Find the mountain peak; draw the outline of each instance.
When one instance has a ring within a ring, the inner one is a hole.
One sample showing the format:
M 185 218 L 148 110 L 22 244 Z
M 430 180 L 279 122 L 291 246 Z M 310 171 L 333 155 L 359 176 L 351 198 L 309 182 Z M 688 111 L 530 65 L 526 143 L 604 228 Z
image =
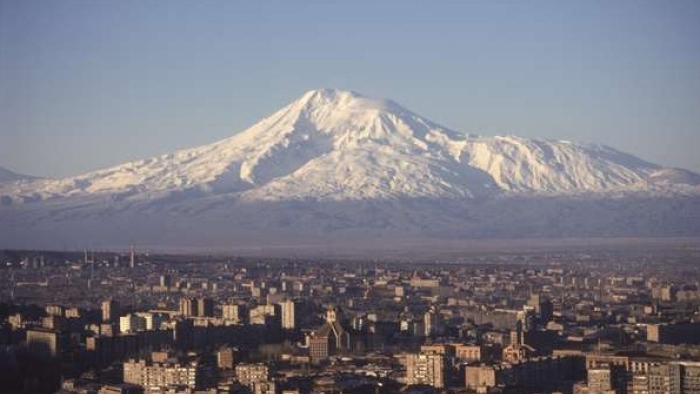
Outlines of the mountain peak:
M 341 89 L 333 88 L 320 88 L 316 89 L 313 89 L 306 92 L 302 95 L 302 98 L 306 98 L 308 99 L 325 97 L 323 98 L 346 97 L 364 97 L 363 95 L 357 92 L 350 90 Z
M 43 179 L 4 182 L 0 167 L 0 242 L 17 247 L 38 239 L 37 235 L 50 234 L 52 242 L 72 243 L 92 239 L 97 245 L 134 236 L 145 242 L 167 242 L 177 246 L 189 242 L 220 242 L 230 246 L 230 241 L 290 239 L 357 236 L 375 239 L 386 236 L 492 236 L 536 238 L 542 236 L 628 236 L 633 235 L 698 236 L 697 218 L 700 212 L 700 174 L 662 167 L 604 146 L 514 137 L 473 136 L 449 130 L 389 100 L 372 99 L 349 90 L 319 89 L 311 91 L 245 130 L 215 143 L 63 179 Z M 66 232 L 65 228 L 82 229 L 83 233 Z M 678 198 L 689 199 L 679 206 Z M 4 173 L 13 180 L 17 175 Z
M 307 110 L 316 110 L 331 109 L 335 111 L 348 110 L 354 112 L 362 110 L 381 111 L 390 110 L 399 106 L 389 100 L 370 98 L 354 91 L 329 88 L 323 88 L 321 89 L 311 90 L 305 93 L 296 103 L 300 105 Z
M 489 196 L 501 193 L 537 193 L 560 194 L 603 192 L 616 192 L 622 190 L 676 190 L 694 188 L 700 183 L 695 175 L 675 171 L 657 172 L 661 167 L 610 148 L 510 136 L 480 137 L 457 132 L 441 126 L 389 100 L 373 99 L 353 91 L 326 88 L 308 91 L 299 98 L 247 129 L 215 143 L 61 180 L 38 180 L 19 185 L 0 184 L 0 198 L 4 195 L 14 201 L 82 195 L 107 194 L 126 199 L 149 199 L 155 194 L 226 195 L 248 201 L 289 200 L 313 198 L 328 200 L 354 200 L 400 198 L 455 198 Z

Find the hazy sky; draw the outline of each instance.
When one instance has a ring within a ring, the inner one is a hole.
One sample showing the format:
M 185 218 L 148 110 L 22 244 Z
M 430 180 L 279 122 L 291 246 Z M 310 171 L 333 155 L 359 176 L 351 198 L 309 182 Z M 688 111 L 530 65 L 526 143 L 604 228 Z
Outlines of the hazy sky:
M 373 97 L 390 98 L 426 117 L 453 129 L 486 135 L 511 134 L 532 137 L 604 143 L 657 163 L 700 171 L 700 1 L 554 1 L 325 1 L 38 1 L 0 0 L 0 166 L 31 175 L 54 176 L 70 175 L 211 142 L 240 131 L 311 89 L 329 87 L 353 90 Z

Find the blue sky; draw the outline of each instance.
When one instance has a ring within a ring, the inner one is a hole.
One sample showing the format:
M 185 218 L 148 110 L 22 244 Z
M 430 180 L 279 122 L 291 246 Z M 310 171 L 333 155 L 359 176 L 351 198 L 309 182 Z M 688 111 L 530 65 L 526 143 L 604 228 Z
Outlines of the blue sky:
M 515 134 L 520 136 L 604 143 L 657 163 L 700 171 L 700 5 L 698 1 L 431 1 L 101 1 L 26 1 L 0 0 L 0 165 L 29 175 L 66 176 L 215 141 L 240 131 L 311 89 L 329 87 L 354 90 L 369 96 L 391 98 L 418 113 L 450 128 L 484 135 Z

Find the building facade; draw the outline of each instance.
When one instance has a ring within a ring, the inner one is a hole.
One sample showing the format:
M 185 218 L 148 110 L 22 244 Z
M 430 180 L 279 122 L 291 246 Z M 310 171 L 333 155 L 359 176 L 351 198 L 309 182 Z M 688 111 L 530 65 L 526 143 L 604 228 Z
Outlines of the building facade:
M 418 354 L 409 354 L 406 359 L 406 383 L 409 385 L 423 384 L 432 386 L 436 388 L 445 388 L 445 359 L 442 355 L 434 353 L 420 353 Z
M 130 360 L 123 363 L 123 378 L 124 382 L 139 385 L 147 389 L 153 390 L 159 388 L 164 388 L 170 386 L 185 386 L 191 389 L 198 389 L 201 384 L 202 373 L 200 365 L 195 361 L 187 363 L 173 362 L 155 362 Z

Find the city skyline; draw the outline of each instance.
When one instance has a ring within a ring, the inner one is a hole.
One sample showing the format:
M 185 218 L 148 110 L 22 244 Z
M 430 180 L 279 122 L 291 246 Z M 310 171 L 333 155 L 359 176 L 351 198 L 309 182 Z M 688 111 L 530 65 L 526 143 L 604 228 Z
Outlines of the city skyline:
M 602 143 L 662 165 L 700 171 L 700 164 L 693 148 L 698 145 L 700 62 L 697 21 L 700 8 L 694 1 L 663 4 L 648 2 L 589 3 L 576 5 L 539 2 L 525 4 L 476 2 L 434 5 L 412 2 L 373 4 L 362 2 L 316 5 L 267 2 L 253 5 L 170 3 L 166 6 L 129 2 L 95 4 L 80 2 L 2 3 L 0 13 L 0 109 L 5 125 L 1 131 L 0 165 L 17 172 L 39 176 L 69 176 L 216 141 L 243 130 L 307 90 L 323 87 L 348 89 L 371 96 L 392 99 L 454 130 L 485 135 L 513 134 L 525 137 Z
M 319 393 L 380 394 L 419 391 L 431 394 L 487 392 L 564 393 L 697 394 L 700 361 L 698 261 L 700 249 L 641 245 L 612 251 L 597 248 L 581 249 L 480 253 L 474 252 L 453 260 L 339 260 L 296 257 L 266 258 L 231 255 L 166 255 L 137 252 L 131 265 L 129 251 L 1 251 L 0 285 L 0 360 L 7 360 L 0 387 L 6 393 L 106 393 L 136 394 L 157 391 L 185 394 L 314 394 Z

